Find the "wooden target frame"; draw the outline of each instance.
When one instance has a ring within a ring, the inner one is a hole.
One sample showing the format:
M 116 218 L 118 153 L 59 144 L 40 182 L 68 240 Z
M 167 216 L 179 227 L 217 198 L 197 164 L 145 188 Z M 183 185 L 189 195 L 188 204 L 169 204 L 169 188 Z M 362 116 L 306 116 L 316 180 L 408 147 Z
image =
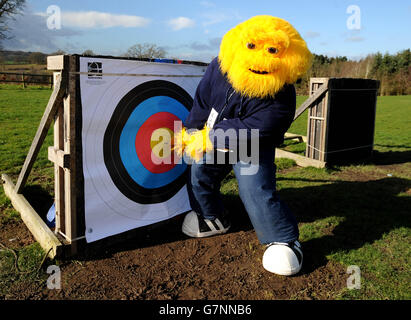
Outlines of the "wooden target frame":
M 304 156 L 276 148 L 276 158 L 288 158 L 296 161 L 297 165 L 305 167 L 310 166 L 321 168 L 334 164 L 344 164 L 372 157 L 374 140 L 375 120 L 377 99 L 380 82 L 376 80 L 368 79 L 344 78 L 310 78 L 309 97 L 295 112 L 294 121 L 308 109 L 307 136 L 302 136 L 289 133 L 285 133 L 285 139 L 295 139 L 306 142 L 306 151 Z
M 29 151 L 15 185 L 12 180 L 7 174 L 2 174 L 2 180 L 6 194 L 11 200 L 13 206 L 21 215 L 22 219 L 35 238 L 46 252 L 50 258 L 75 255 L 86 247 L 84 231 L 85 233 L 84 186 L 82 152 L 82 114 L 80 96 L 80 79 L 79 72 L 81 55 L 60 55 L 47 57 L 47 69 L 54 71 L 54 88 Z M 54 163 L 55 197 L 55 208 L 56 212 L 55 229 L 52 231 L 24 197 L 22 192 L 39 151 L 44 141 L 48 131 L 54 121 L 54 145 L 48 148 L 48 159 Z M 199 62 L 175 60 L 142 59 L 105 56 L 93 56 L 93 58 L 101 58 L 134 60 L 148 62 L 155 62 L 187 64 L 207 67 L 207 64 Z M 110 236 L 115 242 L 117 238 L 128 238 L 127 233 L 133 233 L 128 230 L 123 237 L 119 235 Z

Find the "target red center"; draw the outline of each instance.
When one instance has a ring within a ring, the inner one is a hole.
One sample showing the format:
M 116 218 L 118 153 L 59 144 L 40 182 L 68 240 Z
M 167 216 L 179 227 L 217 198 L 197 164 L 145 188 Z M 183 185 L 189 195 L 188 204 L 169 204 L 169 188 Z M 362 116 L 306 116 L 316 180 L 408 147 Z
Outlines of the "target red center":
M 182 121 L 175 115 L 168 112 L 158 112 L 148 118 L 138 130 L 135 141 L 135 146 L 137 155 L 144 167 L 149 171 L 153 173 L 163 173 L 168 171 L 175 167 L 176 163 L 172 149 L 174 126 L 174 121 Z

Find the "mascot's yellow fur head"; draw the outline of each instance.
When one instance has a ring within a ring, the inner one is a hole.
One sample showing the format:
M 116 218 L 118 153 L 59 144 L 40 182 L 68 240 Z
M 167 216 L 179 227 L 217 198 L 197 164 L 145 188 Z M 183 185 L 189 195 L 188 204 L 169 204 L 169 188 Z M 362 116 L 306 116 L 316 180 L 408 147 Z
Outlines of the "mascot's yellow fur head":
M 286 84 L 292 84 L 305 74 L 311 64 L 312 56 L 305 42 L 291 24 L 284 20 L 273 16 L 263 15 L 254 17 L 238 25 L 226 33 L 222 40 L 219 56 L 221 70 L 226 73 L 231 84 L 235 90 L 249 97 L 263 98 L 269 96 L 273 96 Z

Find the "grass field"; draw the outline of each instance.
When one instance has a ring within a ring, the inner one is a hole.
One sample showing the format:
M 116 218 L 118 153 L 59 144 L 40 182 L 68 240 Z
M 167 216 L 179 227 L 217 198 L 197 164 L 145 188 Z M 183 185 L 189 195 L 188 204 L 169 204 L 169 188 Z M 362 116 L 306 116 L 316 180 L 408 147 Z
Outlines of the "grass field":
M 302 243 L 306 253 L 309 270 L 314 270 L 326 261 L 332 261 L 346 268 L 351 265 L 359 265 L 361 272 L 361 290 L 344 289 L 329 293 L 335 299 L 411 299 L 411 280 L 411 222 L 410 218 L 411 196 L 411 96 L 378 97 L 375 138 L 375 155 L 372 160 L 360 164 L 322 169 L 297 167 L 292 161 L 284 159 L 276 162 L 278 166 L 277 184 L 281 197 L 293 208 L 299 222 Z M 9 174 L 16 180 L 51 92 L 49 89 L 36 88 L 22 89 L 16 86 L 4 86 L 0 87 L 0 172 Z M 37 243 L 7 249 L 12 245 L 0 236 L 3 246 L 0 250 L 0 298 L 7 298 L 11 287 L 34 282 L 45 282 L 46 275 L 44 265 L 39 269 L 44 253 Z M 27 197 L 34 198 L 37 192 L 48 193 L 53 196 L 53 167 L 47 159 L 47 147 L 53 144 L 52 131 L 48 136 L 34 167 L 25 191 Z M 0 187 L 0 230 L 20 219 Z M 227 198 L 238 197 L 237 181 L 230 174 L 224 181 L 222 192 Z M 292 126 L 288 132 L 306 135 L 306 112 Z M 303 153 L 305 145 L 288 141 L 287 149 Z M 306 97 L 298 97 L 298 104 L 302 103 Z

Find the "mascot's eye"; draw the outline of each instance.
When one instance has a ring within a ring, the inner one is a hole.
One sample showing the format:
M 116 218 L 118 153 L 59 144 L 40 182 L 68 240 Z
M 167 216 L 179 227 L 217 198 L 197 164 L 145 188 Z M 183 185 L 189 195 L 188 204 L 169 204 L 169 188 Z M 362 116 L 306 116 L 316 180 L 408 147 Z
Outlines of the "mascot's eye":
M 251 43 L 247 43 L 247 48 L 250 49 L 254 49 L 255 48 L 255 44 Z
M 270 47 L 267 49 L 269 53 L 274 54 L 278 53 L 278 49 L 273 47 Z

